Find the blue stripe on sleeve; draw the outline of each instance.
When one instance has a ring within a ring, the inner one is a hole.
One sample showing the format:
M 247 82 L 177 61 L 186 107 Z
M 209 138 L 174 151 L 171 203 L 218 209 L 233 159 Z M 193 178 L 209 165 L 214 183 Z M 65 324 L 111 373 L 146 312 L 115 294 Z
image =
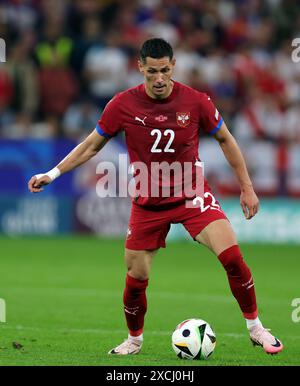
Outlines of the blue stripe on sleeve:
M 97 124 L 96 129 L 96 130 L 98 133 L 99 134 L 104 137 L 107 138 L 112 138 L 112 136 L 104 132 L 99 125 L 100 124 Z
M 217 126 L 211 131 L 210 130 L 210 134 L 215 134 L 220 128 L 223 122 L 222 116 Z

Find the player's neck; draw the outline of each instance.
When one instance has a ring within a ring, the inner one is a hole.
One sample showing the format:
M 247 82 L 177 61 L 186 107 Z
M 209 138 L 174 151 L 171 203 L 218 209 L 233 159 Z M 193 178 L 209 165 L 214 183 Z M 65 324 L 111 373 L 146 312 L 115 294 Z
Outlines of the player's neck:
M 148 88 L 147 84 L 145 84 L 145 91 L 148 96 L 153 99 L 158 100 L 162 100 L 168 98 L 171 94 L 173 90 L 174 84 L 174 82 L 172 81 L 170 81 L 169 87 L 167 87 L 166 93 L 162 95 L 156 95 L 153 93 L 152 93 L 151 89 Z

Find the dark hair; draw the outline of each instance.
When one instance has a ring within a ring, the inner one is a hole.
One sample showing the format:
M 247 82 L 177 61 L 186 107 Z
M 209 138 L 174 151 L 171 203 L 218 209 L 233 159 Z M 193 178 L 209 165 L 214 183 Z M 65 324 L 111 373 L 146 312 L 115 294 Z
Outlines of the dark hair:
M 173 50 L 170 44 L 166 41 L 160 38 L 153 38 L 146 40 L 143 44 L 140 50 L 140 57 L 144 64 L 146 61 L 146 57 L 150 57 L 152 58 L 159 59 L 167 56 L 171 60 L 173 57 Z

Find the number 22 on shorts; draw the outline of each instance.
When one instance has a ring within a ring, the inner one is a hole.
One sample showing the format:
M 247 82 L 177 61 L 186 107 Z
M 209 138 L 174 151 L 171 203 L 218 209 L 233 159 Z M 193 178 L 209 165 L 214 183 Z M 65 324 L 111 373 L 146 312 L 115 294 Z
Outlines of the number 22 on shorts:
M 193 204 L 196 205 L 198 201 L 199 203 L 199 208 L 202 213 L 209 209 L 221 211 L 220 205 L 217 203 L 215 197 L 209 192 L 205 192 L 202 198 L 198 196 L 193 199 Z M 205 199 L 206 199 L 210 197 L 211 199 L 211 203 L 205 206 L 204 198 Z

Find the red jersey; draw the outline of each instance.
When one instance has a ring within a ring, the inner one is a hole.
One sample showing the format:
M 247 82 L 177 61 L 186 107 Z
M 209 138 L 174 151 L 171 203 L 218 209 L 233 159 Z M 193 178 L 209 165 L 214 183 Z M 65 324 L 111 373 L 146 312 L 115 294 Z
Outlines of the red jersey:
M 154 99 L 147 95 L 144 84 L 139 85 L 118 94 L 107 104 L 96 127 L 99 134 L 109 138 L 124 130 L 129 156 L 131 163 L 142 162 L 147 166 L 150 180 L 152 171 L 151 165 L 164 162 L 171 164 L 175 162 L 182 164 L 187 163 L 194 165 L 196 161 L 200 159 L 198 153 L 200 129 L 204 129 L 207 133 L 214 134 L 219 130 L 223 121 L 218 111 L 212 102 L 209 96 L 180 83 L 174 81 L 173 91 L 166 99 Z M 150 194 L 146 197 L 141 196 L 134 200 L 138 205 L 161 205 L 176 201 L 181 201 L 186 198 L 184 194 L 180 197 L 174 197 L 171 192 L 171 197 L 163 197 L 160 193 L 159 197 L 154 197 Z M 172 188 L 175 182 L 170 182 Z M 161 178 L 159 184 L 163 186 Z M 194 179 L 195 174 L 193 170 L 192 174 Z

